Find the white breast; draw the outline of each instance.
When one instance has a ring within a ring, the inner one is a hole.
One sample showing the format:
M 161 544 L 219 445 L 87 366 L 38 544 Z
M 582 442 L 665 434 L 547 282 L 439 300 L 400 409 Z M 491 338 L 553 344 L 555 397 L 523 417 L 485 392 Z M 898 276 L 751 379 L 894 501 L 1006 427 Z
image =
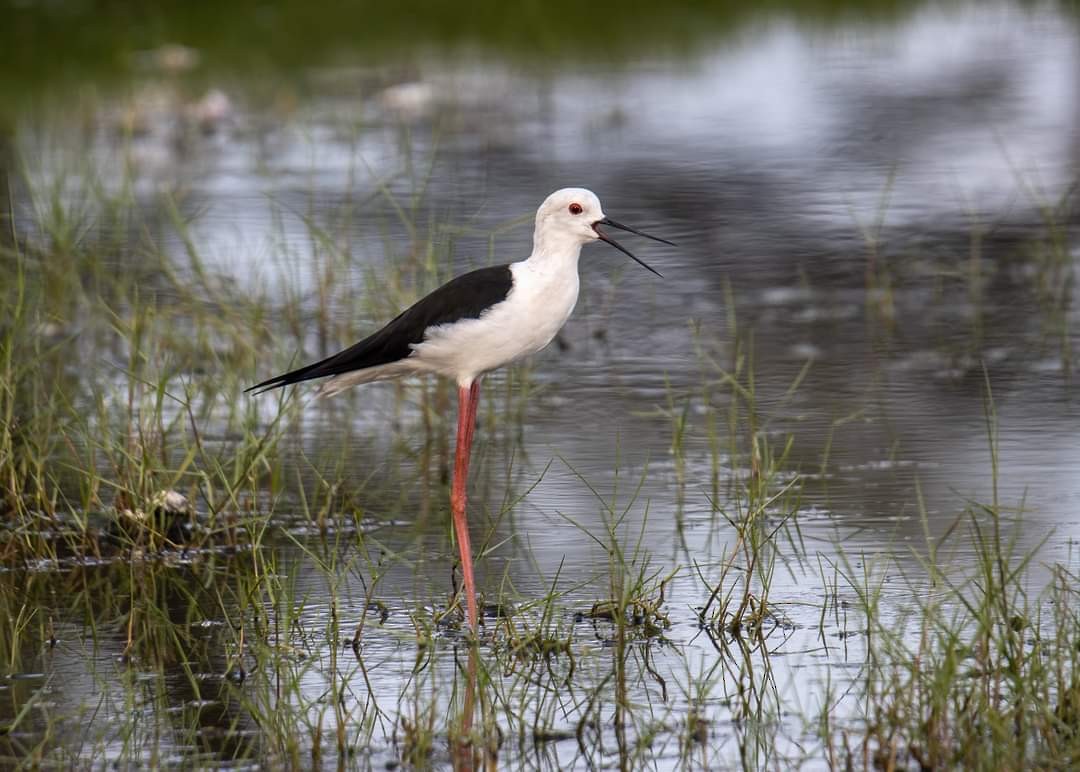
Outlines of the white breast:
M 410 359 L 421 369 L 454 378 L 462 385 L 467 385 L 479 375 L 536 352 L 548 345 L 572 313 L 578 296 L 579 282 L 575 261 L 570 271 L 566 265 L 559 266 L 563 270 L 549 270 L 555 266 L 536 265 L 526 261 L 510 265 L 514 280 L 513 287 L 505 300 L 493 306 L 477 319 L 463 320 L 431 329 Z

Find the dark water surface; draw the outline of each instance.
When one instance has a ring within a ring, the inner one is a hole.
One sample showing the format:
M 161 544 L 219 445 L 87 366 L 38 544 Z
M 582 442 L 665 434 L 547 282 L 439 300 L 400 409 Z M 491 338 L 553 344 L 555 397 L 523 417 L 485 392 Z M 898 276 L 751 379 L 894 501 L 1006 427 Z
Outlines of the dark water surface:
M 822 564 L 871 565 L 880 554 L 922 554 L 926 535 L 951 534 L 945 560 L 962 570 L 974 548 L 953 525 L 968 503 L 992 501 L 996 482 L 987 432 L 987 380 L 1000 431 L 996 495 L 1005 508 L 1023 511 L 1020 548 L 1041 546 L 1040 561 L 1068 560 L 1080 529 L 1080 405 L 1074 384 L 1079 348 L 1071 293 L 1077 248 L 1075 207 L 1068 194 L 1080 175 L 1080 34 L 1075 17 L 1048 5 L 978 4 L 925 7 L 888 22 L 843 18 L 809 25 L 776 13 L 748 23 L 689 57 L 646 50 L 632 62 L 506 63 L 489 52 L 414 55 L 389 67 L 320 66 L 284 84 L 224 76 L 220 83 L 151 71 L 76 100 L 89 118 L 67 122 L 52 108 L 26 109 L 7 139 L 23 167 L 8 168 L 16 226 L 35 239 L 33 191 L 87 161 L 106 191 L 133 180 L 130 196 L 151 229 L 131 235 L 117 265 L 128 265 L 150 241 L 185 267 L 192 242 L 208 271 L 226 275 L 240 291 L 299 296 L 305 352 L 269 341 L 241 377 L 261 380 L 289 364 L 350 343 L 393 312 L 391 297 L 365 301 L 365 287 L 427 249 L 454 269 L 527 257 L 534 209 L 553 188 L 578 184 L 596 190 L 611 217 L 677 241 L 678 248 L 636 242 L 635 251 L 665 275 L 661 281 L 601 244 L 584 250 L 580 304 L 558 341 L 513 377 L 532 383 L 525 402 L 500 374 L 485 381 L 487 421 L 479 428 L 471 515 L 475 539 L 490 545 L 478 568 L 489 598 L 508 589 L 525 602 L 558 588 L 565 622 L 603 595 L 608 556 L 597 540 L 609 521 L 597 495 L 629 508 L 621 533 L 646 547 L 659 574 L 683 567 L 667 591 L 672 626 L 654 664 L 668 679 L 674 715 L 689 699 L 674 687 L 715 666 L 718 654 L 699 632 L 693 612 L 709 595 L 690 566 L 713 571 L 735 537 L 713 503 L 733 504 L 732 474 L 746 475 L 745 458 L 733 460 L 725 415 L 732 397 L 706 356 L 730 370 L 736 350 L 752 358 L 760 429 L 776 448 L 793 437 L 783 474 L 799 482 L 801 558 L 777 570 L 771 593 L 793 621 L 777 679 L 784 697 L 814 714 L 822 706 L 824 673 L 858 665 L 864 644 L 843 637 L 850 621 L 830 616 L 824 646 L 816 627 L 823 596 Z M 416 677 L 411 612 L 446 593 L 450 556 L 440 488 L 424 470 L 417 392 L 377 384 L 322 403 L 303 393 L 289 420 L 291 451 L 345 467 L 353 480 L 390 479 L 358 503 L 378 516 L 390 488 L 404 505 L 372 537 L 401 560 L 388 566 L 377 595 L 392 611 L 365 648 L 370 686 L 389 712 Z M 198 749 L 176 747 L 174 762 L 258 757 L 260 723 L 195 703 L 179 670 L 148 674 L 146 704 L 125 704 L 125 684 L 110 675 L 127 633 L 101 621 L 102 637 L 88 648 L 85 619 L 58 619 L 62 644 L 46 661 L 49 700 L 124 724 L 135 711 L 204 711 L 207 727 L 232 726 L 226 738 Z M 274 542 L 304 604 L 302 625 L 320 630 L 331 614 L 362 614 L 363 569 L 340 569 L 333 593 L 296 544 L 283 537 Z M 774 737 L 779 757 L 825 764 L 796 720 Z M 348 255 L 329 307 L 330 332 L 315 327 L 326 254 Z M 301 692 L 314 703 L 327 688 L 325 643 L 310 653 Z M 527 764 L 584 764 L 574 740 L 554 743 Z M 99 759 L 142 753 L 152 739 L 117 735 Z M 386 718 L 372 730 L 373 765 L 395 757 Z M 719 738 L 732 719 L 720 686 L 706 709 Z M 229 666 L 209 650 L 194 666 L 211 683 Z M 718 740 L 713 763 L 739 764 L 740 752 Z M 165 208 L 166 193 L 190 228 L 184 241 Z M 444 651 L 430 678 L 452 680 L 453 659 Z M 595 653 L 580 656 L 585 679 L 602 672 Z M 413 201 L 407 228 L 387 200 Z M 837 716 L 859 714 L 855 698 L 835 702 Z M 279 403 L 262 397 L 257 415 L 270 422 Z M 678 753 L 657 751 L 650 764 L 673 767 Z M 309 532 L 299 517 L 285 528 L 302 542 Z M 634 696 L 642 704 L 657 698 L 647 683 Z M 73 184 L 60 197 L 76 202 L 85 189 Z M 688 429 L 675 441 L 675 421 L 685 411 Z M 553 723 L 573 730 L 572 709 Z M 93 580 L 115 585 L 114 568 Z M 313 228 L 330 235 L 313 245 Z M 33 680 L 4 689 L 39 688 Z

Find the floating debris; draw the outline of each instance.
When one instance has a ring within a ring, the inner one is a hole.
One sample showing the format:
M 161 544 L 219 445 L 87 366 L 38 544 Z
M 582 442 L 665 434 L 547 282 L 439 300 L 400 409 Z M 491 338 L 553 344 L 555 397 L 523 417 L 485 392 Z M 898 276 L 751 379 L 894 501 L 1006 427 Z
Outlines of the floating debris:
M 377 102 L 384 112 L 398 120 L 407 122 L 420 120 L 428 116 L 433 112 L 435 104 L 434 91 L 430 84 L 416 81 L 393 85 L 383 90 L 377 97 Z
M 226 93 L 220 89 L 215 88 L 210 90 L 199 99 L 185 106 L 185 116 L 190 123 L 196 126 L 206 134 L 214 133 L 231 119 L 234 113 L 232 102 Z
M 135 63 L 140 67 L 147 70 L 153 70 L 170 75 L 176 75 L 189 72 L 199 66 L 201 59 L 201 54 L 197 49 L 176 43 L 169 43 L 153 49 L 136 53 L 134 57 Z
M 116 504 L 117 524 L 122 532 L 136 544 L 153 544 L 157 546 L 165 546 L 157 543 L 162 540 L 177 545 L 188 543 L 193 527 L 194 512 L 187 497 L 177 491 L 169 489 L 160 491 L 151 497 L 145 509 L 136 507 L 124 506 L 124 501 Z

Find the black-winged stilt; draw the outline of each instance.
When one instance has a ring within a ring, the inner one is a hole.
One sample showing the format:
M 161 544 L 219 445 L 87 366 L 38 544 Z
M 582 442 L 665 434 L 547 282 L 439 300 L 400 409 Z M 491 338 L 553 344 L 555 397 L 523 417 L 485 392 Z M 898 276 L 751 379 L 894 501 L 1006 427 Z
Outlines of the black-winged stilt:
M 523 261 L 479 269 L 454 278 L 413 305 L 372 335 L 333 356 L 267 380 L 248 389 L 265 391 L 312 379 L 327 377 L 318 394 L 328 397 L 356 384 L 430 373 L 455 379 L 459 388 L 459 408 L 451 506 L 463 569 L 469 627 L 477 631 L 477 608 L 470 543 L 465 513 L 467 476 L 482 374 L 543 349 L 559 331 L 575 307 L 579 291 L 578 261 L 582 246 L 597 239 L 607 242 L 655 274 L 661 275 L 602 231 L 601 226 L 619 229 L 674 246 L 670 241 L 622 225 L 604 216 L 598 196 L 584 188 L 563 188 L 551 194 L 537 210 L 532 254 Z

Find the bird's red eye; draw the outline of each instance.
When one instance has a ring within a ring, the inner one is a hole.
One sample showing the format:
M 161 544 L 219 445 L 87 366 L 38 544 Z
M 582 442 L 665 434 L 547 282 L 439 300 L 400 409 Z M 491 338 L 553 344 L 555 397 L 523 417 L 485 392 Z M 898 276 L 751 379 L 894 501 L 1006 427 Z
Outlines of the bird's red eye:
M 568 208 L 570 213 L 573 215 L 580 215 L 583 211 L 583 207 L 578 203 L 571 203 Z

